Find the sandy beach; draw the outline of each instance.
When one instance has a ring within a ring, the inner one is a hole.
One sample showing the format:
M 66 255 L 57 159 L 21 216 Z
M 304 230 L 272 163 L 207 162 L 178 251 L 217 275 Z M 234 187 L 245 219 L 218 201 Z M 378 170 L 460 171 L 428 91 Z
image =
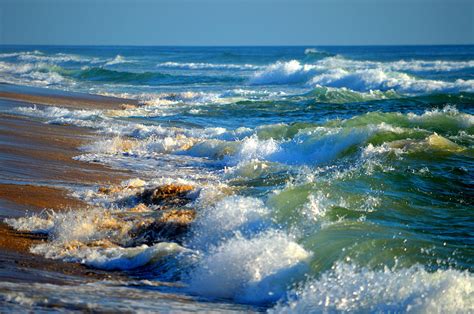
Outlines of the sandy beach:
M 71 196 L 66 187 L 72 185 L 113 184 L 130 177 L 129 173 L 100 165 L 73 160 L 72 158 L 79 154 L 78 148 L 97 139 L 97 135 L 87 129 L 64 125 L 50 125 L 22 117 L 0 113 L 0 218 L 22 217 L 27 213 L 39 212 L 45 209 L 63 210 L 84 208 L 88 205 Z M 45 258 L 28 252 L 31 245 L 46 241 L 45 236 L 18 232 L 0 222 L 0 279 L 5 280 L 27 280 L 33 282 L 58 282 L 58 276 L 53 273 L 92 278 L 109 278 L 111 274 L 74 263 L 66 263 Z M 0 107 L 16 106 L 47 105 L 63 106 L 73 108 L 96 108 L 119 109 L 122 104 L 133 102 L 109 97 L 96 97 L 79 94 L 66 95 L 61 96 L 47 90 L 30 89 L 0 84 Z M 30 275 L 24 277 L 25 268 Z

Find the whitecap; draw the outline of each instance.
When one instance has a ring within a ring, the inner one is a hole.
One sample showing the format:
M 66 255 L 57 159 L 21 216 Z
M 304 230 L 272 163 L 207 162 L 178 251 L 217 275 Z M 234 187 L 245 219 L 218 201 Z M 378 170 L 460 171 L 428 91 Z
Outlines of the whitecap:
M 205 257 L 201 261 L 191 275 L 189 290 L 194 293 L 209 297 L 233 299 L 240 302 L 253 303 L 264 303 L 276 301 L 284 295 L 289 285 L 303 277 L 308 268 L 307 263 L 311 255 L 299 245 L 284 234 L 276 231 L 271 231 L 249 239 L 239 236 L 235 237 L 215 248 Z
M 320 278 L 308 281 L 305 285 L 290 292 L 288 302 L 281 302 L 268 312 L 273 313 L 320 313 L 343 312 L 382 312 L 447 313 L 467 313 L 474 310 L 474 278 L 470 273 L 453 270 L 440 270 L 433 272 L 428 272 L 419 266 L 396 270 L 371 270 L 346 264 L 336 264 L 331 271 L 323 274 Z
M 182 63 L 178 62 L 165 62 L 157 64 L 157 67 L 164 68 L 190 69 L 191 70 L 201 69 L 224 70 L 230 69 L 231 70 L 253 70 L 260 69 L 261 66 L 250 64 L 224 64 L 206 63 L 202 63 L 186 62 Z

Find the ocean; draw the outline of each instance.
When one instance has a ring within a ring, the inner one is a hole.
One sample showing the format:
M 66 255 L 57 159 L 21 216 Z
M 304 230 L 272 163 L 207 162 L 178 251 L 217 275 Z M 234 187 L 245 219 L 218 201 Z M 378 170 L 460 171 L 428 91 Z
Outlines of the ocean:
M 73 310 L 89 302 L 99 310 L 165 311 L 267 311 L 276 313 L 363 312 L 474 312 L 474 83 L 474 46 L 286 47 L 98 47 L 0 46 L 0 82 L 4 83 L 135 99 L 142 105 L 121 110 L 81 110 L 35 106 L 8 108 L 9 112 L 53 124 L 65 124 L 95 129 L 102 139 L 83 147 L 76 159 L 133 171 L 137 178 L 123 183 L 124 190 L 107 196 L 90 186 L 70 186 L 71 193 L 95 207 L 81 212 L 62 212 L 7 220 L 10 225 L 19 230 L 49 234 L 51 240 L 32 248 L 33 252 L 54 259 L 77 262 L 100 269 L 119 271 L 132 278 L 127 282 L 110 282 L 54 287 L 46 285 L 27 287 L 13 283 L 0 283 L 0 292 L 23 292 L 22 299 L 9 307 L 39 302 L 55 295 L 54 302 Z M 182 210 L 194 209 L 197 214 L 188 231 L 175 239 L 160 235 L 145 244 L 119 228 L 104 228 L 104 221 L 112 218 L 128 231 L 157 213 L 129 213 L 129 209 L 137 204 L 136 189 L 164 184 L 185 184 L 193 187 Z M 113 247 L 94 246 L 89 243 L 106 240 L 114 243 Z M 85 244 L 66 250 L 64 244 L 74 241 Z

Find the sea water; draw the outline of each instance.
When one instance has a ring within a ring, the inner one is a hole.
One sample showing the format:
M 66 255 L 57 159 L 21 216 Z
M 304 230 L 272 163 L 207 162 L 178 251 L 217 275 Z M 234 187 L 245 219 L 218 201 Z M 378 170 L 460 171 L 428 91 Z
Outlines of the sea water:
M 130 281 L 60 286 L 25 287 L 18 283 L 0 283 L 1 302 L 12 309 L 60 307 L 68 309 L 191 311 L 206 311 L 335 312 L 339 311 L 374 312 L 474 312 L 474 46 L 338 47 L 0 47 L 0 82 L 136 99 L 142 106 L 121 110 L 76 110 L 52 107 L 29 106 L 9 109 L 10 113 L 32 117 L 51 124 L 70 124 L 94 129 L 102 140 L 83 147 L 76 159 L 133 171 L 137 179 L 122 183 L 123 191 L 113 196 L 99 194 L 96 187 L 71 187 L 72 194 L 94 205 L 94 209 L 24 217 L 6 221 L 17 230 L 47 233 L 50 241 L 33 247 L 32 252 L 51 258 L 82 263 L 91 267 L 126 272 Z M 154 244 L 136 244 L 127 231 L 144 218 L 122 219 L 132 204 L 122 201 L 140 189 L 169 183 L 193 185 L 192 202 L 186 206 L 195 209 L 197 217 L 181 240 L 157 238 Z M 86 245 L 107 239 L 119 245 L 111 247 Z M 65 243 L 83 243 L 72 249 L 65 249 Z M 111 221 L 121 227 L 109 228 Z

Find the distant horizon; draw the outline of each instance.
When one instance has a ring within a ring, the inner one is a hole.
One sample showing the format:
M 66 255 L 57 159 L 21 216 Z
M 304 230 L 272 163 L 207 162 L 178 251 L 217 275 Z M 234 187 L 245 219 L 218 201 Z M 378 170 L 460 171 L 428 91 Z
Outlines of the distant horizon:
M 52 47 L 161 47 L 165 48 L 170 47 L 197 48 L 243 48 L 271 47 L 275 48 L 280 47 L 290 47 L 313 48 L 336 47 L 444 47 L 467 46 L 474 46 L 474 43 L 469 43 L 465 44 L 386 44 L 360 45 L 356 44 L 350 45 L 318 45 L 306 44 L 284 45 L 188 45 L 184 44 L 170 45 L 158 45 L 136 44 L 132 45 L 124 44 L 109 44 L 105 45 L 97 44 L 0 44 L 1 46 L 22 47 L 20 46 L 29 47 L 35 46 Z

